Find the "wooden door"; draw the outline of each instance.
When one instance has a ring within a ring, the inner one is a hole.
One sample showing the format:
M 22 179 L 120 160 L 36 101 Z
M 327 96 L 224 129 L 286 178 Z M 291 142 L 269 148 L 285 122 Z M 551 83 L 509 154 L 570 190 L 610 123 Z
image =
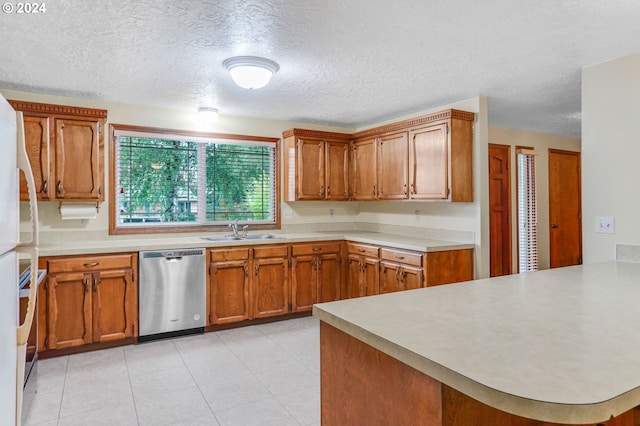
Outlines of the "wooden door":
M 510 217 L 511 213 L 510 166 L 510 146 L 504 145 L 489 144 L 489 203 L 490 225 L 490 273 L 491 277 L 511 274 L 512 268 L 511 222 Z
M 297 200 L 321 200 L 325 198 L 325 178 L 324 174 L 325 162 L 324 156 L 325 152 L 325 143 L 321 140 L 300 138 L 297 142 L 298 161 L 297 180 Z
M 210 301 L 209 306 L 210 312 L 210 324 L 223 324 L 250 319 L 249 281 L 249 263 L 248 259 L 237 260 L 211 263 L 210 272 Z
M 92 310 L 91 291 L 93 274 L 89 273 L 70 273 L 52 275 L 48 277 L 47 311 L 47 334 L 46 345 L 47 349 L 60 349 L 92 343 Z
M 101 168 L 103 149 L 99 133 L 101 128 L 97 121 L 88 121 L 56 118 L 55 123 L 56 129 L 55 152 L 55 193 L 57 199 L 75 199 L 100 200 L 104 199 Z
M 38 200 L 48 200 L 49 196 L 51 160 L 49 118 L 45 116 L 34 116 L 24 115 L 24 123 L 25 141 L 26 149 L 35 183 L 35 190 Z M 28 200 L 28 192 L 26 180 L 22 171 L 20 174 L 20 199 L 24 201 Z
M 378 143 L 378 167 L 377 171 L 378 181 L 378 199 L 391 200 L 408 198 L 408 132 L 400 132 L 381 136 Z
M 317 303 L 335 301 L 340 299 L 341 277 L 341 257 L 339 253 L 330 253 L 332 254 L 317 255 L 317 268 L 318 272 L 317 279 Z
M 93 293 L 92 297 L 93 315 L 93 342 L 103 342 L 122 340 L 135 335 L 135 325 L 137 321 L 137 294 L 133 280 L 132 269 L 114 270 L 97 272 L 92 275 L 92 285 Z
M 376 143 L 376 139 L 372 137 L 358 140 L 353 143 L 352 166 L 352 188 L 353 192 L 352 197 L 353 200 L 373 200 L 377 198 L 377 179 L 376 172 L 377 166 Z
M 284 258 L 267 258 L 265 259 L 254 259 L 253 264 L 254 271 L 253 282 L 253 292 L 254 296 L 253 317 L 256 318 L 267 317 L 284 314 L 289 312 L 289 276 L 288 259 Z
M 447 199 L 449 194 L 448 179 L 449 170 L 448 127 L 446 123 L 442 123 L 410 131 L 410 166 L 409 170 L 410 198 L 427 200 L 436 199 Z
M 310 255 L 304 256 L 296 256 L 292 258 L 292 295 L 291 308 L 292 312 L 308 311 L 312 310 L 312 306 L 316 301 L 318 266 L 317 256 Z
M 582 237 L 581 230 L 582 226 L 581 211 L 581 156 L 578 152 L 549 149 L 549 185 L 550 263 L 551 268 L 582 264 Z
M 349 254 L 347 258 L 347 263 L 346 292 L 342 298 L 344 299 L 360 297 L 365 295 L 364 289 L 362 287 L 363 282 L 362 277 L 362 267 L 363 265 L 361 256 L 353 254 Z
M 349 154 L 349 147 L 348 143 L 340 142 L 335 142 L 327 141 L 326 146 L 326 199 L 331 200 L 349 200 L 348 158 Z

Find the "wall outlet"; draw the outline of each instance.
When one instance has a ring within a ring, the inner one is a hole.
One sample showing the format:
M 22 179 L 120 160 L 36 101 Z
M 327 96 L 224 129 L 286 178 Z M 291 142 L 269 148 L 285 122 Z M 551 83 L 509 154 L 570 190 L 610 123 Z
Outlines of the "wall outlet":
M 595 229 L 596 233 L 601 233 L 614 234 L 615 232 L 614 217 L 595 217 Z
M 283 211 L 283 215 L 285 219 L 292 219 L 292 210 L 289 208 L 285 208 Z
M 420 217 L 421 213 L 420 210 L 415 210 L 415 221 L 418 222 L 420 221 Z
M 335 210 L 332 208 L 330 208 L 329 211 L 329 216 L 330 218 L 334 218 L 334 216 Z

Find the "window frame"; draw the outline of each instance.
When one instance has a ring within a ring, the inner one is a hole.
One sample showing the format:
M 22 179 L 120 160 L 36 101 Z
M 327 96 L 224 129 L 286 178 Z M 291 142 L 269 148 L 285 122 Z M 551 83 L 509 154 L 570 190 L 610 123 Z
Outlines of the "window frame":
M 249 230 L 272 230 L 281 228 L 280 206 L 281 202 L 281 170 L 280 159 L 281 139 L 269 137 L 218 133 L 203 132 L 187 130 L 181 130 L 139 126 L 111 123 L 109 133 L 110 137 L 109 150 L 109 235 L 118 235 L 147 234 L 165 233 L 216 232 L 228 230 L 228 224 L 213 225 L 209 224 L 190 224 L 168 225 L 162 224 L 154 225 L 150 224 L 131 226 L 122 226 L 116 223 L 116 210 L 117 206 L 116 197 L 116 149 L 117 141 L 116 132 L 134 132 L 183 137 L 186 141 L 190 138 L 205 139 L 220 139 L 232 141 L 236 140 L 275 143 L 274 198 L 274 223 L 263 223 L 257 224 L 250 221 L 238 223 L 249 225 Z

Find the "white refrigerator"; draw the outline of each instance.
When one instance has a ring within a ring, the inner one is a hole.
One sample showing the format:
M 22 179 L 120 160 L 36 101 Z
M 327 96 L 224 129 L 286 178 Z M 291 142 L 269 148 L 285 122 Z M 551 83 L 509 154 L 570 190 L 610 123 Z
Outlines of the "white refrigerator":
M 37 209 L 33 178 L 24 145 L 24 132 L 22 114 L 16 112 L 0 94 L 0 426 L 12 426 L 20 424 L 26 348 L 26 343 L 34 313 L 37 291 L 30 291 L 27 313 L 24 323 L 20 324 L 18 306 L 18 258 L 28 257 L 31 261 L 31 289 L 37 289 L 38 224 Z M 20 241 L 19 169 L 24 172 L 29 186 L 31 226 L 29 241 Z

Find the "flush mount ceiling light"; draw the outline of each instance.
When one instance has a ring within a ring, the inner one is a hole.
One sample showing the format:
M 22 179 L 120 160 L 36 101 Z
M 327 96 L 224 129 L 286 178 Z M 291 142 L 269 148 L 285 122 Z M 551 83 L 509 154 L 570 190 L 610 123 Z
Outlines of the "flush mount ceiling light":
M 206 121 L 214 121 L 218 119 L 218 111 L 216 108 L 210 107 L 199 107 L 198 110 L 198 115 L 201 120 Z
M 237 85 L 246 89 L 256 89 L 264 87 L 269 82 L 271 78 L 279 69 L 279 65 L 275 62 L 271 60 L 263 58 L 251 56 L 240 56 L 227 59 L 222 63 L 230 73 L 232 78 Z

